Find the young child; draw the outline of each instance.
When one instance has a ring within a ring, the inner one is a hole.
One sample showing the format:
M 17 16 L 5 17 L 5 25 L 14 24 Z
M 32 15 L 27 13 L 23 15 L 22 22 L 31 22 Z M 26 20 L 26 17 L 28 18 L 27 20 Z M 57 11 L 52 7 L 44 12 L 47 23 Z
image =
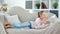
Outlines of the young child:
M 44 11 L 40 11 L 39 13 L 38 11 L 38 17 L 35 21 L 35 25 L 38 26 L 42 25 L 43 24 L 47 24 L 49 22 L 45 19 L 46 17 L 46 13 Z

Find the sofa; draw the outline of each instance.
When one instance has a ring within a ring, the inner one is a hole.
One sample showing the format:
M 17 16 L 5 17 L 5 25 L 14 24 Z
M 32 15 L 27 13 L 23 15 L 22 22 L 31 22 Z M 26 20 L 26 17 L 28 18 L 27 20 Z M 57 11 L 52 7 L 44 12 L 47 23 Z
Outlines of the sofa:
M 60 31 L 59 27 L 60 29 L 59 25 L 60 27 L 60 22 L 58 18 L 56 18 L 58 17 L 54 18 L 54 23 L 51 25 L 50 25 L 47 27 L 43 29 L 21 29 L 9 28 L 5 30 L 4 28 L 5 32 L 7 32 L 9 34 L 59 34 L 60 32 L 58 31 Z M 37 16 L 38 12 L 29 13 L 29 11 L 22 8 L 18 6 L 14 6 L 16 7 L 12 7 L 8 10 L 9 11 L 4 14 L 8 14 L 13 15 L 17 14 L 19 18 L 20 21 L 23 22 L 28 21 L 26 20 L 35 21 L 36 18 L 38 18 L 38 14 Z M 50 13 L 49 15 L 48 13 L 49 18 L 53 15 L 55 14 Z M 3 21 L 4 23 L 5 18 Z M 2 26 L 4 26 L 3 24 Z
M 0 22 L 0 34 L 7 34 L 2 22 Z

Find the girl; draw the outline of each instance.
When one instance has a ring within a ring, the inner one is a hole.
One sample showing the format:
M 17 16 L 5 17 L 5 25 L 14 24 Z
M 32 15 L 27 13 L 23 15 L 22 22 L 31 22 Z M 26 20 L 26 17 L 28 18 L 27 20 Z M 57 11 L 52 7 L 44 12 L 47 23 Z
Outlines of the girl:
M 43 24 L 47 24 L 48 22 L 46 19 L 46 13 L 44 11 L 40 11 L 39 13 L 38 11 L 38 17 L 35 21 L 35 26 L 37 27 Z

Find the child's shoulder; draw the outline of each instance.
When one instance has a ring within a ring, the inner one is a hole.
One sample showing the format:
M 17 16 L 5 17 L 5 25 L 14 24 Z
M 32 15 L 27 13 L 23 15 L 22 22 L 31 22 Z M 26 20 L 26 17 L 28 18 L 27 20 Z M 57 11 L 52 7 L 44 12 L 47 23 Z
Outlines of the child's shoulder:
M 41 18 L 36 18 L 39 19 Z
M 36 18 L 39 19 L 40 21 L 40 18 Z

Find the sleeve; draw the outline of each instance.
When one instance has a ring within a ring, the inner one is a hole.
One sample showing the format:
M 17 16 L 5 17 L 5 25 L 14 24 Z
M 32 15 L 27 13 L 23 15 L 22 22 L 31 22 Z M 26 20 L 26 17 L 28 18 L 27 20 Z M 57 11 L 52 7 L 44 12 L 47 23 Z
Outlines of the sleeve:
M 39 25 L 40 21 L 38 18 L 35 20 L 34 26 L 35 28 L 39 28 L 40 24 Z

